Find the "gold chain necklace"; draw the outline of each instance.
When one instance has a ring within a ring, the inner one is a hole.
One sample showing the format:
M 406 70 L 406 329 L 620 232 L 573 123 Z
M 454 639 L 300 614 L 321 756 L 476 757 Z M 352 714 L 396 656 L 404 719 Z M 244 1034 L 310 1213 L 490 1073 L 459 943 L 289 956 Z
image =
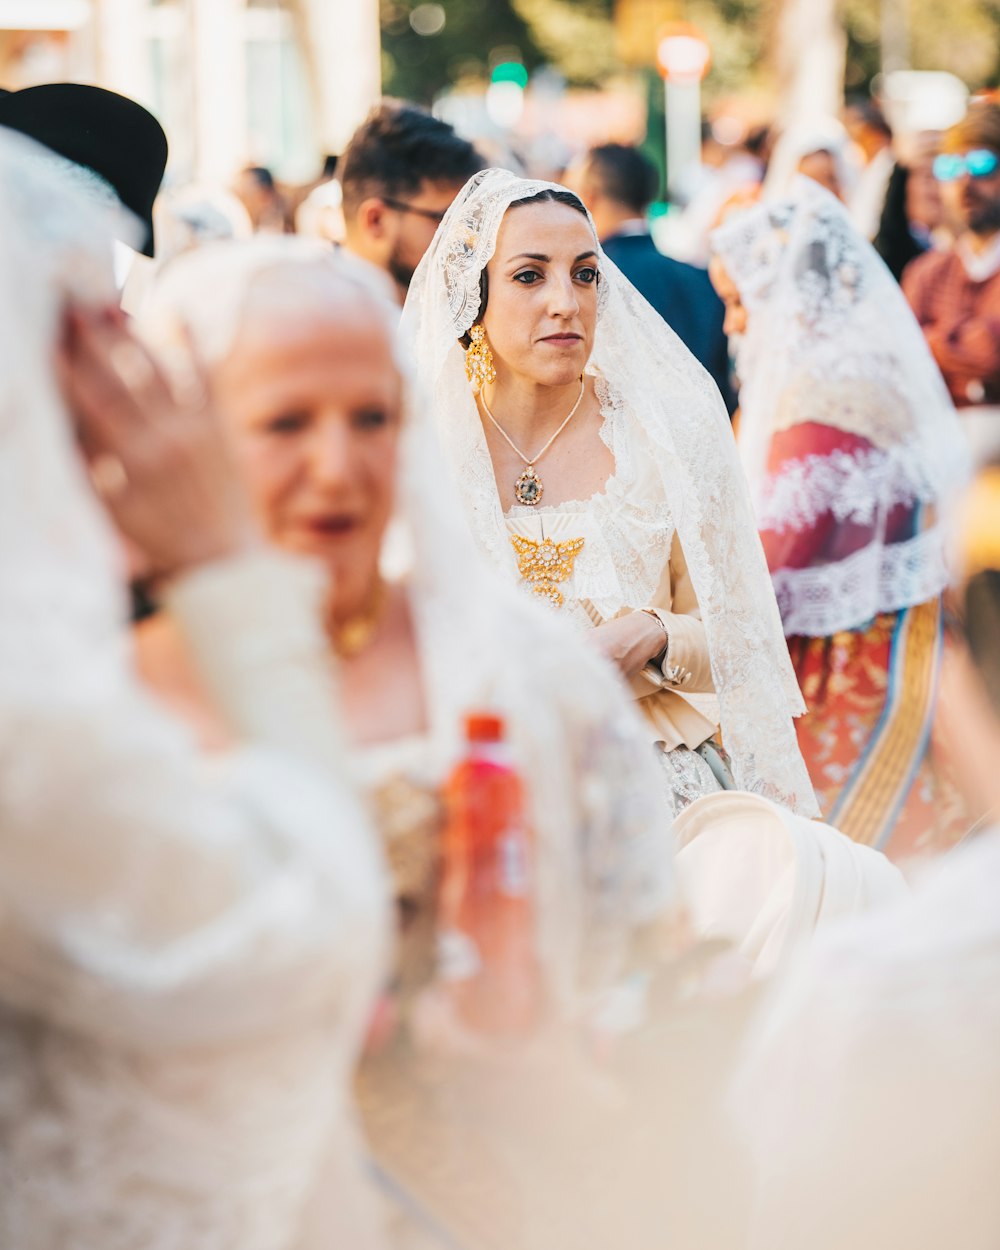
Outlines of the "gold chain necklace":
M 479 396 L 486 415 L 510 447 L 526 466 L 525 471 L 517 478 L 513 489 L 515 501 L 526 506 L 535 506 L 540 502 L 544 488 L 543 483 L 535 468 L 535 463 L 542 458 L 575 415 L 583 401 L 585 390 L 585 378 L 581 376 L 580 394 L 567 416 L 539 452 L 533 457 L 526 456 L 516 445 L 492 413 L 482 392 Z
M 387 599 L 385 582 L 379 578 L 367 608 L 361 612 L 349 618 L 339 625 L 334 625 L 331 631 L 334 650 L 340 658 L 351 659 L 365 649 L 372 640 L 383 618 Z

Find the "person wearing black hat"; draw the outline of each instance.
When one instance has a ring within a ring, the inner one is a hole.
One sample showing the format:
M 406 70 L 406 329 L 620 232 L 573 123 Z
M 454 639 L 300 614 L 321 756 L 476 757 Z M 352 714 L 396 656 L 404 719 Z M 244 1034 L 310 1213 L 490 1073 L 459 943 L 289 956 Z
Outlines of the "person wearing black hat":
M 129 231 L 121 241 L 151 259 L 154 254 L 153 205 L 161 186 L 168 155 L 168 142 L 162 126 L 150 112 L 132 99 L 96 86 L 74 83 L 51 83 L 11 92 L 0 88 L 0 126 L 20 133 L 53 152 L 53 163 L 64 164 L 67 185 L 102 200 L 120 203 L 131 215 L 140 232 Z M 138 272 L 131 252 L 119 278 L 123 310 L 132 312 L 142 300 L 147 276 Z M 133 587 L 133 611 L 140 616 L 145 609 L 141 585 L 138 581 Z M 136 578 L 145 571 L 137 552 L 130 553 Z
M 96 176 L 95 188 L 103 183 L 143 227 L 142 253 L 150 257 L 155 253 L 152 210 L 166 167 L 168 144 L 163 128 L 151 113 L 135 101 L 99 87 L 74 83 L 51 83 L 12 92 L 0 89 L 0 126 L 15 130 L 42 144 L 58 156 Z

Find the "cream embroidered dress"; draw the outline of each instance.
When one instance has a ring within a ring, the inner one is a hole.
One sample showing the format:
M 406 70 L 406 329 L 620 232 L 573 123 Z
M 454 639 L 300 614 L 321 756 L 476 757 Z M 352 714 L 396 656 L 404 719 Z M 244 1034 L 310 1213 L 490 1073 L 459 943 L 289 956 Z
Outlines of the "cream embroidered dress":
M 658 745 L 670 805 L 675 812 L 695 798 L 718 789 L 720 784 L 695 749 L 716 733 L 718 715 L 708 647 L 698 605 L 673 523 L 646 456 L 632 454 L 628 428 L 617 421 L 606 390 L 599 382 L 598 391 L 604 402 L 602 437 L 614 455 L 616 468 L 604 489 L 587 500 L 548 506 L 514 504 L 504 516 L 523 589 L 540 597 L 582 630 L 641 607 L 654 609 L 668 633 L 668 649 L 660 667 L 649 665 L 630 683 L 652 741 Z M 688 700 L 691 695 L 704 696 L 697 702 Z
M 516 503 L 504 514 L 521 584 L 583 629 L 637 608 L 654 608 L 668 630 L 669 642 L 661 673 L 648 669 L 633 684 L 633 692 L 654 735 L 669 750 L 681 744 L 693 750 L 714 732 L 716 721 L 714 700 L 703 700 L 701 712 L 682 696 L 715 693 L 708 648 L 696 597 L 672 519 L 655 473 L 650 468 L 647 447 L 635 454 L 627 424 L 615 413 L 606 385 L 597 380 L 603 412 L 601 435 L 615 459 L 615 469 L 602 491 L 584 501 L 528 506 Z M 551 543 L 558 559 L 551 560 Z

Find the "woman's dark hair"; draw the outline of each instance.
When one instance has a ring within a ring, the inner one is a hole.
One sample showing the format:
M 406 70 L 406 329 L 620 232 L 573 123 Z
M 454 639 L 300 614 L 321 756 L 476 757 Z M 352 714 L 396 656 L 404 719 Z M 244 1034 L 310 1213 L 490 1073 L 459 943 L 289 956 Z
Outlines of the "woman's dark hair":
M 897 281 L 901 280 L 903 271 L 910 262 L 928 249 L 913 236 L 906 211 L 906 200 L 909 171 L 905 165 L 897 163 L 890 176 L 878 231 L 873 242 L 874 247 Z
M 551 202 L 564 204 L 587 216 L 587 211 L 582 202 L 573 192 L 563 189 L 546 189 L 531 196 L 511 202 L 508 209 L 543 202 Z M 487 309 L 489 287 L 487 269 L 484 265 L 480 275 L 480 303 L 478 311 L 473 321 L 473 325 L 480 323 Z M 471 342 L 468 331 L 459 340 L 464 348 L 468 348 Z

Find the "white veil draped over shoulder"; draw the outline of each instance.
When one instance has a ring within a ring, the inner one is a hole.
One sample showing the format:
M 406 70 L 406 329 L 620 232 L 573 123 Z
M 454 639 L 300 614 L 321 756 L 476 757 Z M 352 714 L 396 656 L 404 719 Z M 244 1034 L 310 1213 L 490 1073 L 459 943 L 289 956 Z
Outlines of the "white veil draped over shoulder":
M 787 633 L 822 636 L 863 625 L 879 613 L 895 611 L 934 598 L 946 585 L 944 508 L 967 472 L 966 442 L 943 381 L 905 297 L 874 250 L 855 230 L 842 204 L 812 180 L 800 176 L 785 199 L 759 204 L 735 214 L 712 235 L 712 246 L 738 290 L 750 321 L 738 349 L 741 421 L 739 442 L 760 529 L 778 534 L 816 530 L 815 557 L 771 570 Z M 917 516 L 918 524 L 899 533 L 892 532 L 892 515 L 901 508 Z M 830 519 L 835 522 L 843 541 L 819 533 Z M 775 456 L 775 437 L 786 439 L 787 454 Z
M 273 715 L 274 745 L 244 724 L 239 748 L 210 770 L 187 732 L 140 688 L 132 663 L 122 546 L 93 492 L 58 382 L 55 354 L 67 305 L 117 309 L 113 240 L 129 236 L 129 219 L 44 148 L 0 128 L 0 808 L 0 1053 L 0 1173 L 25 1180 L 4 1189 L 0 1243 L 13 1246 L 238 1244 L 249 1249 L 275 1245 L 285 1226 L 305 1243 L 313 1186 L 353 1167 L 353 1137 L 343 1113 L 343 1072 L 360 1042 L 382 961 L 383 879 L 360 808 L 338 774 L 322 777 L 292 751 L 291 713 L 311 721 L 296 675 L 321 698 L 325 671 L 311 647 L 313 570 L 288 566 L 262 584 L 301 598 L 284 619 L 290 638 L 278 638 L 272 621 L 234 645 L 229 677 L 249 685 L 247 717 Z M 326 758 L 337 758 L 339 724 L 335 714 L 301 735 Z M 218 626 L 218 604 L 233 586 L 230 567 L 210 589 L 200 584 L 202 620 Z M 235 572 L 261 585 L 258 556 Z
M 655 767 L 626 694 L 602 664 L 571 639 L 568 648 L 561 628 L 499 578 L 475 549 L 461 515 L 442 489 L 438 442 L 402 363 L 405 394 L 394 540 L 408 554 L 406 582 L 417 633 L 431 733 L 445 771 L 459 750 L 462 714 L 479 708 L 503 713 L 518 763 L 526 779 L 538 844 L 541 943 L 547 967 L 568 1009 L 573 1010 L 583 968 L 591 983 L 614 969 L 631 933 L 669 913 L 675 899 L 672 847 L 656 794 Z M 397 313 L 373 268 L 309 240 L 260 238 L 243 243 L 216 243 L 170 262 L 154 287 L 140 319 L 140 329 L 173 369 L 181 369 L 191 341 L 207 366 L 223 359 L 234 343 L 256 283 L 261 282 L 260 299 L 293 301 L 335 279 L 355 285 L 358 299 L 381 305 L 389 333 L 395 336 Z
M 665 322 L 598 248 L 600 278 L 597 333 L 589 368 L 599 374 L 607 408 L 626 426 L 633 451 L 653 463 L 688 566 L 702 614 L 720 708 L 721 729 L 739 787 L 766 795 L 806 815 L 816 815 L 815 799 L 797 744 L 791 718 L 804 710 L 782 632 L 780 619 L 727 413 L 714 383 Z M 549 183 L 524 179 L 494 168 L 474 175 L 451 206 L 412 281 L 403 316 L 402 336 L 430 402 L 447 461 L 458 476 L 457 491 L 478 544 L 498 566 L 517 576 L 484 433 L 465 373 L 461 338 L 474 322 L 480 307 L 480 276 L 494 252 L 503 216 L 512 204 L 546 190 L 566 190 Z
M 0 128 L 0 312 L 0 645 L 0 699 L 15 694 L 41 702 L 49 691 L 57 696 L 85 681 L 105 683 L 125 676 L 124 626 L 127 616 L 118 545 L 87 481 L 57 383 L 53 351 L 64 306 L 70 299 L 86 305 L 118 304 L 113 272 L 113 240 L 128 235 L 127 214 L 68 181 L 61 159 L 24 137 Z

